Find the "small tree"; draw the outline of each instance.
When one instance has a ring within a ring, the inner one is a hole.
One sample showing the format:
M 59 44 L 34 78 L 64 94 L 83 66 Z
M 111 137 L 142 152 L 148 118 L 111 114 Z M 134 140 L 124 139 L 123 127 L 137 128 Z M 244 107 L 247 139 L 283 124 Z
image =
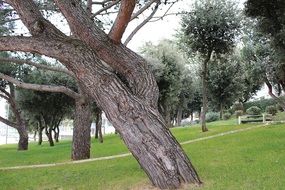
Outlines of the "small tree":
M 180 37 L 184 48 L 191 54 L 199 52 L 204 61 L 202 65 L 201 77 L 202 81 L 203 109 L 201 116 L 202 124 L 202 131 L 206 131 L 208 130 L 206 126 L 205 117 L 207 111 L 208 93 L 207 80 L 208 82 L 208 63 L 210 60 L 213 53 L 218 55 L 230 52 L 234 46 L 235 42 L 235 37 L 238 31 L 240 26 L 239 17 L 239 12 L 236 5 L 233 2 L 224 0 L 220 1 L 216 0 L 205 0 L 201 1 L 196 1 L 194 5 L 193 10 L 189 12 L 182 17 L 182 28 Z

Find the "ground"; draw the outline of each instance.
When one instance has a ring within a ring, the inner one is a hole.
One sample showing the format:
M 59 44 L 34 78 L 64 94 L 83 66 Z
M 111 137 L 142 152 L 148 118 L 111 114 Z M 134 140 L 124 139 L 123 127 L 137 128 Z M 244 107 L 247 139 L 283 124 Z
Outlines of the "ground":
M 191 159 L 204 183 L 201 187 L 192 187 L 186 186 L 182 189 L 216 190 L 229 189 L 233 190 L 244 189 L 256 190 L 263 189 L 283 189 L 285 185 L 285 151 L 284 147 L 285 141 L 285 124 L 275 124 L 235 133 L 195 142 L 183 145 L 184 149 Z M 132 156 L 127 157 L 77 164 L 72 164 L 52 167 L 14 170 L 0 170 L 0 179 L 1 189 L 105 189 L 153 189 L 150 184 L 146 176 Z M 0 146 L 0 168 L 19 165 L 27 165 L 69 161 L 71 147 L 70 142 L 66 141 L 58 143 L 55 147 L 49 148 L 46 143 L 41 147 L 35 144 L 31 144 L 29 152 L 17 152 L 15 149 L 16 145 Z M 199 127 L 185 127 L 172 130 L 179 142 L 183 142 L 207 136 L 211 136 L 229 131 L 256 126 L 260 124 L 235 125 L 235 120 L 226 121 L 222 121 L 209 124 L 210 131 L 206 133 L 201 133 Z M 119 137 L 114 135 L 106 136 L 104 144 L 100 144 L 93 139 L 92 146 L 92 158 L 111 155 L 115 155 L 128 152 Z

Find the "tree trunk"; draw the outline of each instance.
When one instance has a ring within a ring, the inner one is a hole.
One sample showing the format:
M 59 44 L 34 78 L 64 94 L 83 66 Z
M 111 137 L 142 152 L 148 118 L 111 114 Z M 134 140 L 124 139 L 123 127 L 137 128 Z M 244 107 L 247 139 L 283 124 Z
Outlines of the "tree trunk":
M 220 103 L 220 120 L 224 119 L 223 118 L 223 114 L 224 108 L 223 103 Z
M 190 113 L 190 119 L 192 123 L 193 121 L 193 112 Z
M 208 67 L 208 63 L 210 59 L 211 55 L 211 52 L 209 52 L 206 59 L 203 64 L 202 77 L 201 75 L 202 81 L 202 105 L 203 107 L 201 112 L 201 116 L 202 132 L 204 132 L 208 131 L 207 127 L 206 126 L 206 115 L 208 108 L 208 92 L 207 79 Z
M 17 130 L 19 134 L 18 150 L 20 151 L 24 150 L 28 150 L 28 133 L 26 129 L 26 124 L 24 123 L 22 123 Z
M 181 125 L 182 117 L 183 112 L 182 111 L 182 107 L 180 106 L 178 107 L 177 116 L 177 120 L 176 118 L 177 122 L 176 125 L 179 126 Z
M 72 152 L 71 156 L 72 160 L 90 159 L 90 143 L 91 137 L 90 137 L 92 118 L 91 107 L 90 102 L 87 101 L 87 100 L 83 102 L 79 100 L 76 100 L 76 106 L 74 122 L 73 135 L 72 148 Z
M 42 139 L 42 132 L 44 128 L 40 128 L 39 131 L 38 135 L 39 137 L 38 141 L 38 145 L 41 145 L 43 140 Z
M 52 127 L 46 126 L 45 129 L 46 135 L 48 138 L 48 139 L 50 146 L 54 146 L 54 143 L 52 135 Z
M 55 126 L 53 130 L 54 132 L 54 138 L 55 142 L 57 142 L 58 144 L 59 140 L 59 134 L 60 130 L 59 132 L 59 126 L 57 126 L 59 125 Z
M 99 136 L 99 142 L 102 143 L 103 143 L 102 127 L 102 110 L 98 109 L 97 111 L 96 109 L 96 130 L 95 137 L 97 140 Z
M 264 79 L 266 84 L 268 88 L 268 92 L 271 97 L 281 106 L 284 111 L 285 111 L 285 101 L 281 98 L 276 96 L 273 92 L 273 88 L 270 82 L 266 76 Z

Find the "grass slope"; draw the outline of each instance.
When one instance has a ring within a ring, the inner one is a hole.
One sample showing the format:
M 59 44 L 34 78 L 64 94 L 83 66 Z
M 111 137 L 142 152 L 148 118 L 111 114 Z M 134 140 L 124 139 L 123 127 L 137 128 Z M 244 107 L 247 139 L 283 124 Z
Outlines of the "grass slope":
M 202 187 L 196 188 L 201 190 L 212 189 L 222 190 L 223 189 L 257 189 L 284 189 L 285 183 L 285 150 L 284 146 L 285 142 L 285 124 L 278 124 L 265 127 L 189 144 L 182 146 L 191 159 L 204 183 Z M 144 189 L 149 182 L 146 176 L 133 157 L 126 157 L 113 160 L 98 161 L 94 162 L 73 165 L 69 165 L 46 168 L 0 171 L 0 189 L 93 189 Z M 56 161 L 65 161 L 69 159 L 70 151 L 70 142 L 63 142 L 52 148 L 46 146 L 40 147 L 31 144 L 30 151 L 26 152 L 13 152 L 14 146 L 0 146 L 0 153 L 1 167 L 16 164 L 22 165 L 23 164 L 47 163 L 51 160 Z M 201 133 L 198 127 L 177 128 L 173 130 L 174 135 L 181 141 L 193 139 L 218 133 L 245 127 L 246 125 L 232 126 L 229 121 L 214 123 L 209 125 L 210 133 Z M 114 136 L 108 136 L 103 145 L 93 141 L 92 156 L 95 157 L 123 153 L 127 151 L 118 137 Z

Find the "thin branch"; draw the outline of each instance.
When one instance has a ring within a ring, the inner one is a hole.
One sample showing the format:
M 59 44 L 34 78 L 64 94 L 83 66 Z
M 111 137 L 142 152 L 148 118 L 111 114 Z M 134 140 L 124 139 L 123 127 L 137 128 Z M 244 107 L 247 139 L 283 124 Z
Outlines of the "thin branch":
M 152 0 L 147 3 L 140 9 L 135 13 L 132 15 L 131 20 L 135 19 L 136 18 L 146 10 L 154 3 L 157 2 L 155 3 L 159 4 L 162 2 L 159 0 Z
M 44 85 L 34 84 L 22 82 L 2 73 L 0 73 L 0 78 L 1 78 L 12 83 L 21 88 L 32 90 L 50 92 L 54 92 L 63 93 L 67 95 L 68 96 L 72 97 L 74 99 L 79 99 L 83 97 L 79 94 L 68 88 L 64 86 L 60 86 Z
M 159 4 L 157 3 L 154 9 L 150 15 L 140 24 L 136 27 L 128 37 L 124 43 L 124 45 L 128 46 L 126 45 L 131 41 L 134 36 L 143 26 L 149 22 L 149 21 L 154 15 L 157 11 L 158 9 Z
M 93 5 L 92 0 L 87 0 L 87 5 L 86 10 L 89 17 L 91 17 L 92 13 L 92 3 Z
M 12 22 L 19 20 L 21 19 L 19 18 L 16 18 L 12 19 L 0 21 L 0 24 L 3 25 L 7 23 Z
M 57 72 L 61 72 L 66 74 L 72 77 L 76 77 L 73 75 L 75 74 L 70 71 L 64 68 L 48 66 L 49 65 L 45 65 L 33 62 L 29 60 L 24 60 L 13 58 L 6 58 L 0 57 L 0 65 L 2 62 L 2 64 L 6 62 L 8 62 L 18 64 L 25 64 L 33 66 L 41 69 L 53 71 Z
M 166 16 L 175 3 L 174 1 L 168 8 L 162 16 L 155 20 L 149 21 L 151 22 L 155 22 L 161 19 Z
M 121 39 L 127 27 L 129 22 L 130 22 L 131 16 L 134 10 L 136 4 L 136 0 L 122 0 L 121 3 L 119 12 L 113 25 L 108 35 L 114 41 L 118 43 L 122 42 L 121 41 Z
M 94 13 L 91 17 L 92 19 L 101 13 L 111 8 L 120 2 L 122 0 L 117 0 L 113 1 L 106 6 L 105 6 L 101 9 Z

